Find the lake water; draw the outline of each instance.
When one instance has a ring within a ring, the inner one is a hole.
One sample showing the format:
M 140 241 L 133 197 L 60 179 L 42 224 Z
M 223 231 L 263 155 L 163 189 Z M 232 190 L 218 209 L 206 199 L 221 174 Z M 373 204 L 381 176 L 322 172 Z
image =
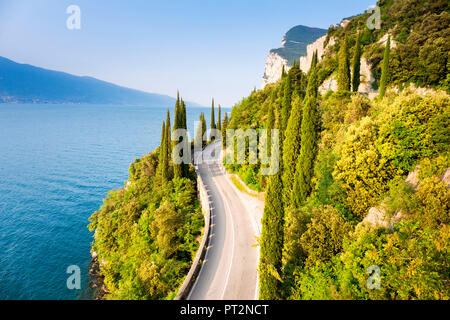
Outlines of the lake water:
M 36 105 L 0 104 L 0 299 L 89 299 L 88 272 L 92 235 L 87 228 L 89 216 L 98 209 L 109 190 L 122 187 L 128 176 L 128 167 L 135 157 L 139 157 L 154 149 L 159 144 L 162 122 L 166 116 L 165 108 L 94 105 Z M 70 265 L 80 266 L 82 279 L 81 290 L 69 290 L 65 284 L 69 275 L 66 271 Z M 187 123 L 192 135 L 194 124 L 202 111 L 209 119 L 210 109 L 187 107 Z M 173 111 L 171 107 L 171 120 L 173 125 Z

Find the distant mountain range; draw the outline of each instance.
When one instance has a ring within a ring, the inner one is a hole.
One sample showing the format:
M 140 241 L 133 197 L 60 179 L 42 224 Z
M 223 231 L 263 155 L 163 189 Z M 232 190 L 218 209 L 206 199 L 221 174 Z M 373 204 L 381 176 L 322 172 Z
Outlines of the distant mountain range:
M 152 107 L 171 107 L 175 103 L 175 99 L 169 96 L 145 92 L 120 86 L 90 77 L 84 76 L 77 76 L 62 72 L 45 69 L 25 64 L 20 64 L 6 58 L 0 56 L 0 103 L 81 103 L 131 105 L 140 105 Z M 193 103 L 189 103 L 190 106 L 200 106 L 197 104 Z

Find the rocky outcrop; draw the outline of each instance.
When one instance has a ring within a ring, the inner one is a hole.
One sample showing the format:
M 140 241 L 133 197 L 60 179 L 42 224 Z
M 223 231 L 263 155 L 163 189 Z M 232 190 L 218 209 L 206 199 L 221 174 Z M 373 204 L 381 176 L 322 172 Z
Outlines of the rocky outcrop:
M 420 168 L 419 166 L 416 166 L 415 170 L 409 173 L 406 180 L 404 181 L 413 187 L 415 190 L 418 186 L 420 181 L 418 176 Z
M 300 57 L 300 68 L 303 72 L 307 73 L 309 71 L 311 64 L 313 55 L 316 50 L 318 53 L 318 57 L 319 61 L 321 60 L 324 53 L 325 53 L 326 49 L 334 45 L 335 43 L 335 39 L 331 38 L 328 43 L 327 46 L 324 46 L 327 36 L 325 35 L 316 40 L 316 41 L 308 45 L 306 50 L 307 52 L 306 56 Z
M 408 90 L 413 93 L 424 96 L 428 95 L 432 95 L 436 94 L 440 92 L 445 93 L 445 91 L 431 88 L 423 87 L 418 87 L 413 83 L 411 82 L 405 86 L 407 91 Z M 394 91 L 397 95 L 400 91 L 398 87 L 399 86 L 395 86 L 388 89 Z
M 334 76 L 331 76 L 331 77 L 324 81 L 322 85 L 319 86 L 319 92 L 322 94 L 324 94 L 330 90 L 335 91 L 337 90 L 337 82 Z
M 360 85 L 358 89 L 358 92 L 366 96 L 370 99 L 372 99 L 378 95 L 378 90 L 375 90 L 372 85 L 375 80 L 372 74 L 371 70 L 371 66 L 365 57 L 361 57 L 360 76 Z M 324 94 L 330 90 L 337 91 L 337 82 L 334 75 L 325 80 L 319 88 L 319 93 Z
M 300 25 L 290 29 L 284 36 L 282 42 L 282 46 L 279 48 L 270 50 L 265 66 L 265 71 L 262 79 L 261 86 L 263 88 L 268 84 L 278 81 L 281 77 L 282 69 L 284 65 L 286 71 L 288 71 L 294 60 L 298 60 L 302 56 L 307 55 L 307 46 L 326 34 L 327 30 L 323 29 L 306 27 Z
M 441 181 L 445 183 L 447 186 L 447 188 L 450 188 L 450 168 L 446 168 L 448 169 L 443 173 L 441 177 Z
M 390 34 L 391 33 L 387 33 L 377 42 L 380 44 L 384 46 L 385 45 Z M 396 43 L 391 34 L 390 47 L 392 49 L 397 47 L 397 43 Z
M 385 205 L 381 204 L 380 206 L 370 208 L 367 215 L 364 219 L 362 223 L 370 225 L 374 227 L 391 228 L 406 215 L 400 210 L 392 214 L 387 214 L 387 210 Z M 419 175 L 420 167 L 416 166 L 415 170 L 409 173 L 405 181 L 415 189 L 419 187 L 420 182 Z M 440 181 L 447 185 L 447 188 L 450 188 L 450 166 L 440 177 Z
M 403 213 L 400 211 L 391 216 L 386 213 L 387 209 L 382 206 L 380 207 L 374 207 L 370 208 L 368 213 L 363 222 L 364 223 L 369 224 L 375 227 L 391 228 L 392 229 L 395 224 L 403 218 Z
M 372 66 L 369 64 L 368 60 L 364 57 L 361 58 L 360 71 L 360 85 L 358 89 L 358 92 L 368 96 L 370 100 L 371 99 L 378 95 L 378 90 L 375 90 L 372 85 L 375 81 L 375 79 L 371 71 Z
M 91 255 L 92 257 L 89 272 L 89 283 L 90 287 L 93 291 L 93 298 L 96 300 L 103 300 L 104 296 L 110 292 L 106 287 L 104 283 L 104 277 L 101 273 L 101 268 L 103 264 L 98 261 L 98 256 L 96 252 L 92 250 Z
M 286 72 L 289 68 L 287 59 L 282 58 L 279 54 L 274 52 L 270 52 L 265 65 L 265 71 L 262 79 L 261 88 L 264 88 L 267 84 L 277 82 L 281 77 L 282 69 L 284 65 Z

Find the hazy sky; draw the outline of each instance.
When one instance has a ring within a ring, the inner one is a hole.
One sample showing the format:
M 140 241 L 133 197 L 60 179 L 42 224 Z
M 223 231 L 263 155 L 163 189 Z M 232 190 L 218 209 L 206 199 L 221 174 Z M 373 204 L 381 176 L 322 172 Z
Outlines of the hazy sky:
M 327 29 L 329 25 L 340 22 L 342 18 L 361 13 L 371 5 L 375 4 L 376 0 L 285 0 L 166 0 L 162 1 L 140 0 L 116 1 L 111 0 L 0 0 L 0 55 L 19 62 L 80 75 L 87 75 L 136 89 L 175 96 L 178 88 L 185 99 L 209 106 L 211 97 L 228 108 L 248 94 L 255 86 L 259 88 L 266 58 L 269 50 L 280 46 L 282 37 L 287 30 L 298 24 Z M 69 30 L 66 26 L 66 8 L 73 3 L 81 8 L 81 30 Z

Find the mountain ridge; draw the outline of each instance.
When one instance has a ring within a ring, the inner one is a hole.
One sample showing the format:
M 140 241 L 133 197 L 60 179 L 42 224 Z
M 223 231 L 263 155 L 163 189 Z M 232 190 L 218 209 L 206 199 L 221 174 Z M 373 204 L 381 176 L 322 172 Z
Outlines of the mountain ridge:
M 118 85 L 90 76 L 78 76 L 62 71 L 52 70 L 23 63 L 19 63 L 7 58 L 0 56 L 0 103 L 30 103 L 35 104 L 39 103 L 98 104 L 139 105 L 144 105 L 154 107 L 160 107 L 166 105 L 173 105 L 176 99 L 166 95 L 146 92 Z M 190 102 L 189 104 L 193 106 L 200 106 L 199 104 Z

